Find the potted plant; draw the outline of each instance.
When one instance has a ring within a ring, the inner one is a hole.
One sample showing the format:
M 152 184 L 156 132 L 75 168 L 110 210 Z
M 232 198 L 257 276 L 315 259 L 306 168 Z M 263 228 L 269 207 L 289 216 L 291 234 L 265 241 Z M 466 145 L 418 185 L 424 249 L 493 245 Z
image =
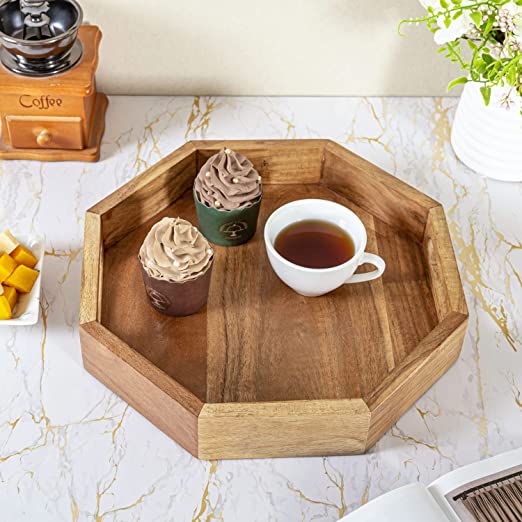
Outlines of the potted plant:
M 451 142 L 456 154 L 464 164 L 481 174 L 493 178 L 508 181 L 522 181 L 522 0 L 496 0 L 480 1 L 458 0 L 419 0 L 428 12 L 425 16 L 403 20 L 399 27 L 399 34 L 404 23 L 425 24 L 434 35 L 434 40 L 440 47 L 438 52 L 459 65 L 465 74 L 450 82 L 448 90 L 456 85 L 465 84 L 456 113 L 451 136 Z

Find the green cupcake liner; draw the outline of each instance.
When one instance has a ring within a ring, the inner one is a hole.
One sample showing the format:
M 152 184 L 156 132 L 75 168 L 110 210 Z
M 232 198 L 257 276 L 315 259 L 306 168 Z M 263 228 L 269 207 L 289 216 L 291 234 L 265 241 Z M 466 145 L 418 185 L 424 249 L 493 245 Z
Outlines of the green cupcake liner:
M 208 207 L 199 201 L 194 191 L 194 199 L 197 213 L 199 229 L 209 242 L 214 244 L 227 247 L 240 245 L 245 243 L 253 237 L 256 231 L 262 196 L 251 206 L 241 209 L 227 211 Z

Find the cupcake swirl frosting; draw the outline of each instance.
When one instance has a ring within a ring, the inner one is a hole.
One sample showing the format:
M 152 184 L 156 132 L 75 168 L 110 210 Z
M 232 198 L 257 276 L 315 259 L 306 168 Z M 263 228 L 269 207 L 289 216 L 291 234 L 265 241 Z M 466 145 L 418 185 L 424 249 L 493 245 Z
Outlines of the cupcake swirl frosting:
M 208 242 L 195 226 L 189 222 L 180 218 L 171 218 L 165 217 L 153 226 L 145 239 L 139 253 L 139 258 L 145 271 L 152 277 L 173 282 L 183 282 L 192 280 L 203 274 L 211 265 L 214 253 Z
M 244 156 L 229 149 L 223 149 L 208 160 L 203 166 L 195 180 L 194 190 L 199 201 L 209 207 L 225 211 L 245 208 L 254 203 L 262 195 L 262 185 L 261 178 L 251 162 Z

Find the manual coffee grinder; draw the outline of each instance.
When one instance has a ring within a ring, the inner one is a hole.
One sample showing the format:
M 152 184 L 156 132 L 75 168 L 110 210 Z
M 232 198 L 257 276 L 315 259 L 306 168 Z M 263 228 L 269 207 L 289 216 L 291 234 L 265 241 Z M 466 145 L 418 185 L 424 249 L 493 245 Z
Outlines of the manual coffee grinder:
M 2 129 L 0 144 L 0 159 L 25 159 L 47 161 L 95 161 L 99 159 L 100 145 L 104 129 L 105 114 L 108 103 L 106 95 L 96 92 L 95 73 L 98 63 L 98 51 L 102 33 L 97 26 L 82 25 L 83 13 L 79 4 L 74 0 L 0 0 L 0 98 L 0 110 Z

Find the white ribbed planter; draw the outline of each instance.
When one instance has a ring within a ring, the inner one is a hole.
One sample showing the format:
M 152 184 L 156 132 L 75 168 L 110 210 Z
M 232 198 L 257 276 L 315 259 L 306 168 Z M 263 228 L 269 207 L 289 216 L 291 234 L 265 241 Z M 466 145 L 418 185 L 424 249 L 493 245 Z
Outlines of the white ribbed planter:
M 514 107 L 510 110 L 500 107 L 498 101 L 502 92 L 500 88 L 493 89 L 490 105 L 485 106 L 478 84 L 473 82 L 468 82 L 465 86 L 457 109 L 451 135 L 451 143 L 456 154 L 463 163 L 478 173 L 490 178 L 506 181 L 522 181 L 522 116 L 520 112 L 520 107 Z

